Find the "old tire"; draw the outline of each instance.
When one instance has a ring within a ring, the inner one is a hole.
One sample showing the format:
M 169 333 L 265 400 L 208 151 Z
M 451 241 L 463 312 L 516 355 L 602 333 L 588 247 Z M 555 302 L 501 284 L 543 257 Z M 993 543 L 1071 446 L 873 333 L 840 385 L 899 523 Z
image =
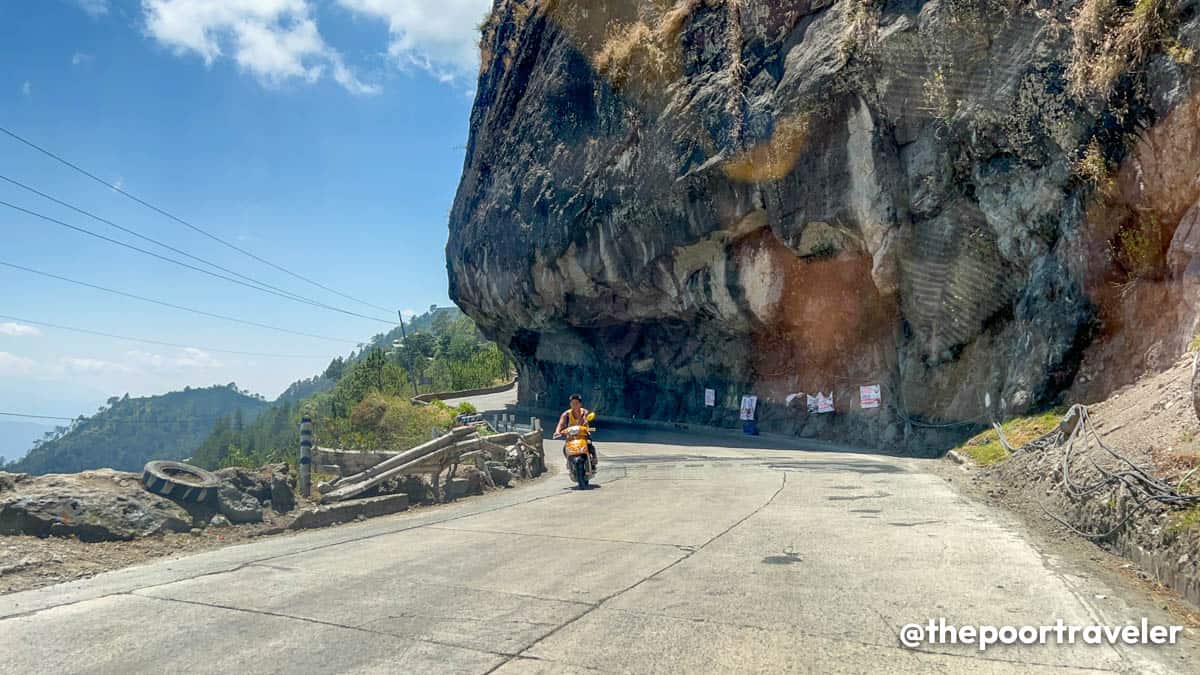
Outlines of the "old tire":
M 149 462 L 145 465 L 142 480 L 147 490 L 177 501 L 204 503 L 215 503 L 216 492 L 220 483 L 216 475 L 201 468 L 179 462 L 158 460 Z

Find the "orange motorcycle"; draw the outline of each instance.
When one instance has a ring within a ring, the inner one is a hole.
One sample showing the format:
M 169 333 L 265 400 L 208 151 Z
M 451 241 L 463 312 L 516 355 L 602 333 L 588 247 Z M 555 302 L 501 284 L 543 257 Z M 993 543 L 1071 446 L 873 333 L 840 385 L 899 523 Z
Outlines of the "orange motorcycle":
M 564 450 L 571 479 L 575 481 L 580 489 L 587 489 L 589 481 L 594 474 L 588 446 L 591 433 L 593 428 L 590 424 L 595 418 L 595 413 L 591 412 L 587 415 L 583 424 L 569 426 L 563 430 L 562 434 L 565 438 Z

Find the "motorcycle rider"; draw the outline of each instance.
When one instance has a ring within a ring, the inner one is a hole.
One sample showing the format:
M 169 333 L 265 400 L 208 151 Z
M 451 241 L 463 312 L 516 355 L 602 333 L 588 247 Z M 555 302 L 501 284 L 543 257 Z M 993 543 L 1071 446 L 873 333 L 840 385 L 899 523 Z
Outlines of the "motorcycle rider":
M 587 416 L 590 412 L 582 406 L 582 397 L 578 394 L 571 394 L 569 401 L 570 407 L 561 415 L 554 434 L 554 438 L 560 438 L 567 427 L 587 424 Z M 592 472 L 595 472 L 598 463 L 595 448 L 589 437 L 587 444 Z M 566 458 L 566 448 L 564 447 L 563 452 Z

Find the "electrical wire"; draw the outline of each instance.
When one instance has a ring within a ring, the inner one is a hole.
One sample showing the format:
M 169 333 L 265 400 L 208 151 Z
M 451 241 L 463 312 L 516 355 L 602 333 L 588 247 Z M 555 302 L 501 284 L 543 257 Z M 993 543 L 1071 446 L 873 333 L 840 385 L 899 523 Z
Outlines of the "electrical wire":
M 358 344 L 362 341 L 337 338 L 302 332 L 206 311 L 150 298 L 46 272 L 0 260 L 0 265 L 33 274 L 121 296 L 200 315 L 252 326 L 289 334 L 340 343 Z
M 169 420 L 162 419 L 154 420 L 97 420 L 93 417 L 82 416 L 84 422 L 96 422 L 102 424 L 176 424 L 200 422 L 215 422 L 229 417 L 229 415 L 216 416 L 192 417 Z M 0 416 L 34 419 L 75 422 L 79 421 L 79 417 L 50 416 L 11 412 L 0 412 Z
M 1148 471 L 1107 445 L 1091 423 L 1087 407 L 1077 404 L 1072 406 L 1064 417 L 1066 421 L 1076 418 L 1069 434 L 1060 426 L 1034 440 L 1015 448 L 1005 438 L 1002 428 L 993 421 L 993 425 L 1003 446 L 1013 452 L 1046 452 L 1062 446 L 1062 457 L 1059 461 L 1062 485 L 1067 496 L 1076 503 L 1106 492 L 1110 503 L 1118 492 L 1128 493 L 1133 503 L 1110 529 L 1100 532 L 1087 532 L 1075 526 L 1065 518 L 1052 512 L 1044 503 L 1037 502 L 1046 515 L 1078 535 L 1096 541 L 1108 539 L 1124 527 L 1138 514 L 1154 503 L 1169 508 L 1182 508 L 1200 505 L 1200 495 L 1182 492 L 1183 480 L 1177 488 L 1151 475 Z M 1078 483 L 1072 476 L 1076 442 L 1082 442 L 1085 453 L 1092 442 L 1125 468 L 1113 471 L 1104 468 L 1089 456 L 1086 463 L 1099 475 L 1093 482 Z
M 302 275 L 276 264 L 219 237 L 214 234 L 130 193 L 118 186 L 103 179 L 75 164 L 0 125 L 0 132 L 68 167 L 129 199 L 201 234 L 221 244 L 283 273 L 339 296 L 382 311 L 393 311 L 389 308 L 382 307 L 336 290 Z
M 115 339 L 148 344 L 186 349 L 201 349 L 208 352 L 247 356 L 281 358 L 310 359 L 325 359 L 328 355 L 310 355 L 273 353 L 233 350 L 169 342 L 151 339 L 126 336 L 30 319 L 8 315 L 0 314 L 0 319 L 15 321 L 23 323 Z
M 0 200 L 0 205 L 64 227 L 72 230 L 170 263 L 249 288 L 287 299 L 345 314 L 394 326 L 393 320 L 378 318 L 295 296 L 267 289 L 210 271 L 139 247 L 98 233 L 2 200 Z
M 88 210 L 52 196 L 22 182 L 1 174 L 0 179 L 22 189 L 39 196 L 45 199 L 147 242 L 157 245 L 187 258 L 209 266 L 240 278 L 251 283 L 308 303 L 320 306 L 319 302 L 256 279 L 211 261 L 189 253 L 176 247 L 140 233 L 94 213 Z

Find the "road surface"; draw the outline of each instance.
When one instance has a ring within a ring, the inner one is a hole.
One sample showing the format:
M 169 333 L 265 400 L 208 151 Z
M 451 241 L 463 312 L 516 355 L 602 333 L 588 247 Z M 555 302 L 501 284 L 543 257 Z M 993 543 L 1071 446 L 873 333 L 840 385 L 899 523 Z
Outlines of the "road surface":
M 979 651 L 964 644 L 903 649 L 896 638 L 901 625 L 941 617 L 954 624 L 1121 624 L 1147 615 L 1135 592 L 1084 577 L 1070 560 L 1038 548 L 1006 515 L 962 497 L 919 461 L 871 455 L 773 449 L 760 440 L 658 431 L 602 430 L 597 440 L 603 462 L 596 490 L 572 491 L 561 470 L 531 485 L 484 497 L 336 528 L 307 532 L 112 572 L 87 580 L 0 597 L 0 671 L 24 673 L 85 672 L 379 672 L 439 673 L 736 672 L 1195 672 L 1194 647 L 1016 646 Z

